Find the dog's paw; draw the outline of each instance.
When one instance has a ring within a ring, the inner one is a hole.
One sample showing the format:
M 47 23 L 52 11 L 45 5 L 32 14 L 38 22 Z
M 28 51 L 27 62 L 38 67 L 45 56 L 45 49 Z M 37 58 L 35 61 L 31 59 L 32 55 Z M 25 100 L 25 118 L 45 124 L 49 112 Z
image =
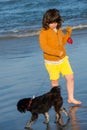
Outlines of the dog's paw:
M 55 124 L 58 124 L 58 121 L 54 121 Z
M 49 124 L 49 121 L 45 121 L 42 123 L 46 124 Z
M 58 121 L 54 121 L 54 123 L 55 123 L 60 127 L 64 127 L 64 124 L 62 122 Z
M 26 126 L 24 128 L 28 130 L 32 130 L 30 127 Z
M 68 117 L 65 122 L 64 122 L 62 118 L 58 119 L 60 120 L 56 120 L 53 122 L 57 124 L 61 127 L 63 127 L 67 126 L 67 125 L 70 121 L 70 117 Z
M 55 120 L 54 123 L 58 124 L 59 126 L 63 126 L 64 124 L 63 119 L 61 117 L 59 120 Z

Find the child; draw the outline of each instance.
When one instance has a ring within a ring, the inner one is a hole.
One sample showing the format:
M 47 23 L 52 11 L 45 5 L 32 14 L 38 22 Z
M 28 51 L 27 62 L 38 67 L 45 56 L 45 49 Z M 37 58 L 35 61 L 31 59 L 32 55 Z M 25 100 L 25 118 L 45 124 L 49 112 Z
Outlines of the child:
M 67 31 L 66 34 L 63 33 L 61 27 L 61 25 L 63 21 L 58 10 L 56 9 L 50 9 L 44 14 L 42 23 L 43 27 L 40 32 L 40 36 L 39 38 L 40 42 L 40 46 L 43 52 L 44 59 L 45 65 L 46 68 L 49 74 L 51 82 L 51 86 L 54 87 L 59 85 L 60 72 L 65 78 L 66 80 L 67 91 L 68 93 L 68 103 L 79 104 L 81 104 L 81 101 L 75 99 L 74 96 L 74 77 L 72 69 L 68 60 L 68 56 L 66 55 L 66 51 L 64 47 L 64 46 L 67 42 L 68 39 L 71 35 L 72 29 L 71 27 L 67 27 L 66 30 Z

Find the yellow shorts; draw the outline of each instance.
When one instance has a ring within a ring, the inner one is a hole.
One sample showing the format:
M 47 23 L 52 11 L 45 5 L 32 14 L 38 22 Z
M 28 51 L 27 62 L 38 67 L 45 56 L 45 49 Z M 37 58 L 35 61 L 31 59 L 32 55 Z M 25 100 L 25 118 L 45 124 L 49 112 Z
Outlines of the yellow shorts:
M 70 75 L 68 74 L 73 74 L 73 70 L 72 69 L 69 61 L 68 60 L 68 56 L 66 56 L 63 61 L 62 63 L 57 64 L 53 64 L 45 63 L 45 66 L 47 70 L 50 77 L 50 80 L 55 80 L 59 79 L 61 73 L 63 75 L 61 76 Z

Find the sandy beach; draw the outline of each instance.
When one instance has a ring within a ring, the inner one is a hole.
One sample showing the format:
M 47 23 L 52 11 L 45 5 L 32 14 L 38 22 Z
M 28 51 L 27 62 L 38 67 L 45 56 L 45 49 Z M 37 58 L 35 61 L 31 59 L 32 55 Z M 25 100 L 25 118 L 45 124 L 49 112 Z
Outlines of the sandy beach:
M 17 109 L 16 105 L 19 99 L 27 97 L 33 97 L 33 95 L 38 96 L 50 90 L 50 83 L 49 78 L 44 66 L 42 53 L 39 46 L 38 36 L 31 36 L 33 37 L 16 38 L 8 39 L 4 39 L 0 40 L 0 130 L 24 130 L 24 128 L 28 120 L 30 119 L 31 115 L 29 112 L 22 114 L 17 111 Z M 75 97 L 83 102 L 81 106 L 75 106 L 72 104 L 68 104 L 67 101 L 67 94 L 65 85 L 65 81 L 61 76 L 60 83 L 61 87 L 61 91 L 64 102 L 63 106 L 69 111 L 71 120 L 69 122 L 66 127 L 63 128 L 63 130 L 86 130 L 87 128 L 87 66 L 87 60 L 86 55 L 87 57 L 87 29 L 85 30 L 78 30 L 74 32 L 72 36 L 73 40 L 74 41 L 72 45 L 68 45 L 66 46 L 67 50 L 67 53 L 70 58 L 70 61 L 75 74 Z M 50 116 L 50 121 L 49 126 L 47 126 L 43 123 L 44 119 L 43 115 L 40 115 L 38 119 L 31 127 L 32 130 L 60 130 L 59 126 L 54 123 L 55 118 L 55 114 L 52 108 L 49 112 Z

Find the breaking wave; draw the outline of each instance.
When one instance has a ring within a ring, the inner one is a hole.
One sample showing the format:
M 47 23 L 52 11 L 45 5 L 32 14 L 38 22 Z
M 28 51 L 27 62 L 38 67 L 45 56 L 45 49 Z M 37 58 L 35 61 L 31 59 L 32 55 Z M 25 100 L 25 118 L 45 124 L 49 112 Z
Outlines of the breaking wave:
M 29 31 L 26 31 L 14 30 L 6 33 L 0 36 L 0 39 L 6 39 L 15 38 L 26 37 L 35 36 L 39 35 L 40 29 L 39 29 L 35 31 L 27 30 Z M 75 30 L 79 30 L 86 29 L 87 28 L 87 24 L 83 25 L 81 25 L 73 26 L 72 29 Z M 66 27 L 62 27 L 62 28 L 64 31 Z

